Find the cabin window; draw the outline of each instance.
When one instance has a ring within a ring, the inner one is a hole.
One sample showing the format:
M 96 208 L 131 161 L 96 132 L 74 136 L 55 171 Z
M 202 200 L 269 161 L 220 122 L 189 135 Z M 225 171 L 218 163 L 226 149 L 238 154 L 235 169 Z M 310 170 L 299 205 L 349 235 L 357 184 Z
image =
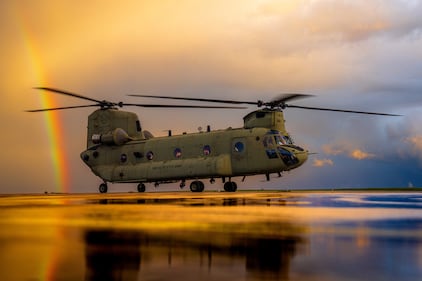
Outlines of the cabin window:
M 141 125 L 139 120 L 136 120 L 136 128 L 139 133 L 142 129 L 141 126 Z
M 174 155 L 176 158 L 180 158 L 182 156 L 182 152 L 180 148 L 176 148 L 174 151 Z
M 149 151 L 146 155 L 146 156 L 148 160 L 152 160 L 154 157 L 154 155 L 152 151 Z
M 234 151 L 239 153 L 243 152 L 245 147 L 243 142 L 236 142 L 234 146 Z
M 205 145 L 203 148 L 203 154 L 206 156 L 210 155 L 211 151 L 211 149 L 210 145 Z
M 121 154 L 120 159 L 121 162 L 124 163 L 127 161 L 127 155 L 125 154 Z
M 260 111 L 256 112 L 256 118 L 262 118 L 266 116 L 266 112 L 265 112 Z

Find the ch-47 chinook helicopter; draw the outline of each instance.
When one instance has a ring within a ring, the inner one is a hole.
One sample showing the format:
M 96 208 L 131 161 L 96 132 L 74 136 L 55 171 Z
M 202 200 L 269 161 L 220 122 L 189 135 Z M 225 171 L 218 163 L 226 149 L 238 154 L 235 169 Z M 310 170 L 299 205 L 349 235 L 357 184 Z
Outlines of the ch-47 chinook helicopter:
M 300 106 L 285 103 L 293 100 L 308 97 L 310 95 L 296 94 L 284 94 L 269 102 L 259 101 L 255 102 L 214 99 L 140 95 L 128 95 L 137 97 L 148 98 L 169 99 L 231 104 L 231 106 L 144 104 L 103 101 L 65 91 L 47 87 L 37 87 L 37 89 L 90 101 L 94 104 L 30 110 L 27 112 L 34 112 L 92 107 L 100 107 L 88 116 L 87 149 L 80 154 L 83 161 L 103 182 L 99 187 L 99 192 L 104 193 L 108 190 L 107 183 L 138 183 L 137 190 L 144 193 L 147 183 L 153 183 L 157 186 L 162 183 L 180 182 L 180 189 L 185 186 L 187 180 L 191 180 L 189 189 L 193 192 L 202 192 L 204 188 L 203 179 L 209 179 L 211 184 L 218 178 L 222 179 L 225 191 L 232 192 L 237 191 L 237 184 L 231 178 L 248 176 L 263 174 L 269 182 L 272 173 L 279 174 L 297 168 L 307 160 L 309 151 L 295 144 L 286 130 L 283 109 L 291 108 L 389 116 L 399 116 L 392 114 Z M 208 127 L 206 132 L 202 132 L 178 135 L 172 135 L 170 131 L 167 137 L 153 137 L 151 133 L 142 129 L 140 121 L 135 113 L 117 109 L 124 106 L 130 106 L 156 108 L 211 108 L 215 109 L 228 108 L 247 108 L 235 106 L 240 104 L 253 105 L 261 108 L 244 116 L 244 127 L 234 129 L 212 130 Z

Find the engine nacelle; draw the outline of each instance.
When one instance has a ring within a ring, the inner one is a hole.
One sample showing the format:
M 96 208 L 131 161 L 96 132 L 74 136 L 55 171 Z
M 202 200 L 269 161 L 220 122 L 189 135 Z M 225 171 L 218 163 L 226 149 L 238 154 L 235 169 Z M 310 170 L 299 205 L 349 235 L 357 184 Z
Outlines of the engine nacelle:
M 94 144 L 117 145 L 122 145 L 133 139 L 121 128 L 117 128 L 112 131 L 104 134 L 93 134 L 91 139 Z

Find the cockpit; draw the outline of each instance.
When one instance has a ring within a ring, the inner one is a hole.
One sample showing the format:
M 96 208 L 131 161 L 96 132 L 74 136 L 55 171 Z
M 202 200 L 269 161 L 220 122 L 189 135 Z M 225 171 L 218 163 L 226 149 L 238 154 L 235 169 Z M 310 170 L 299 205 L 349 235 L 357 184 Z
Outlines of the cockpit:
M 294 143 L 290 136 L 286 134 L 282 134 L 280 131 L 274 130 L 269 130 L 263 139 L 263 145 L 265 149 L 267 156 L 271 159 L 279 158 L 283 161 L 286 166 L 292 166 L 297 165 L 299 161 L 295 154 L 295 151 L 304 151 L 301 147 L 294 145 Z

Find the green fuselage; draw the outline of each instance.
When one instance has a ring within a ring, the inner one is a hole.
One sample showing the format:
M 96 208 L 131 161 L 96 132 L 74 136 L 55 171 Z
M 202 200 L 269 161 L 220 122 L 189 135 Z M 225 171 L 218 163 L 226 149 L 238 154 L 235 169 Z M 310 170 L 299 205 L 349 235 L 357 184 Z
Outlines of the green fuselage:
M 299 167 L 307 160 L 308 152 L 300 147 L 294 145 L 284 127 L 284 118 L 281 111 L 267 110 L 258 110 L 247 115 L 244 119 L 245 124 L 243 128 L 219 130 L 163 137 L 153 137 L 148 131 L 143 131 L 136 114 L 114 109 L 102 109 L 94 112 L 88 118 L 88 128 L 87 149 L 81 153 L 82 160 L 90 167 L 94 174 L 100 177 L 105 182 L 136 182 L 140 183 L 151 182 L 161 182 L 193 179 L 234 177 L 261 174 L 279 173 Z
M 258 128 L 246 129 L 240 128 L 173 136 L 130 141 L 123 145 L 100 145 L 82 152 L 81 156 L 85 163 L 91 168 L 94 173 L 105 181 L 114 182 L 154 182 L 191 179 L 229 177 L 276 173 L 297 168 L 307 160 L 307 152 L 299 147 L 289 144 L 283 144 L 280 140 L 284 137 L 277 131 L 270 131 L 265 128 Z

